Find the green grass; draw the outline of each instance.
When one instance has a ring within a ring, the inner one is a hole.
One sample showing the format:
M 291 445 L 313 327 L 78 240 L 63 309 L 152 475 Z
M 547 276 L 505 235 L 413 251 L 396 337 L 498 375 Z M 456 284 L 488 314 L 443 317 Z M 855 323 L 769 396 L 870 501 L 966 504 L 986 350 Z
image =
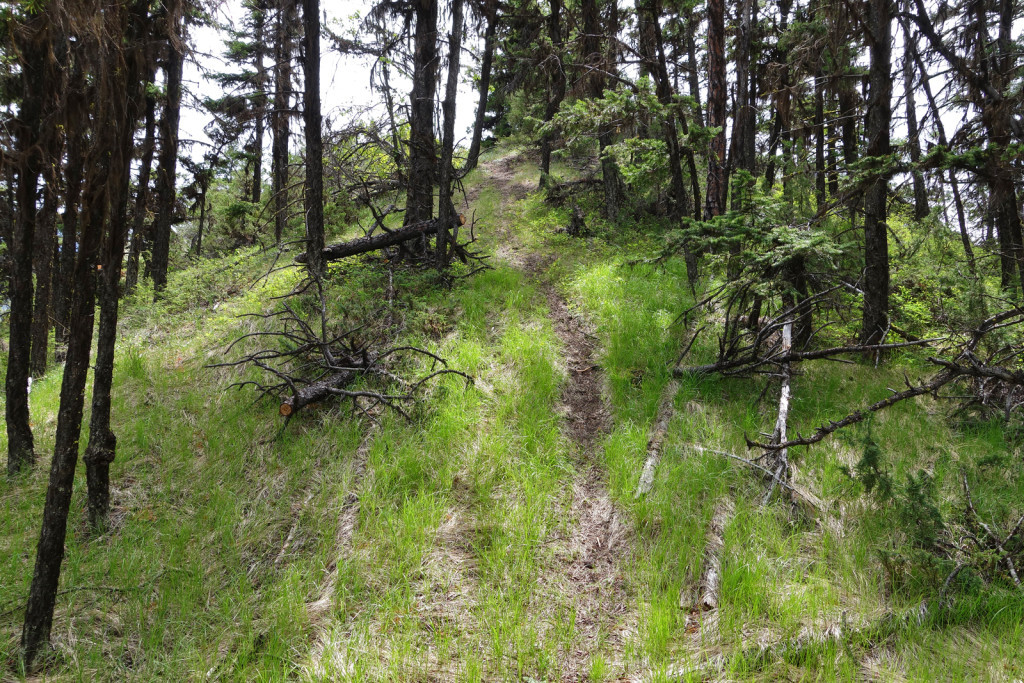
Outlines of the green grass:
M 481 189 L 475 204 L 483 246 L 507 259 L 447 289 L 429 272 L 398 269 L 394 278 L 405 323 L 398 342 L 423 345 L 477 379 L 472 388 L 453 375 L 433 383 L 411 423 L 390 415 L 370 437 L 363 474 L 354 465 L 368 429 L 346 410 L 323 406 L 300 415 L 283 432 L 275 406 L 227 387 L 245 375 L 233 369 L 205 369 L 251 322 L 237 314 L 266 310 L 270 297 L 288 291 L 297 276 L 282 272 L 251 288 L 248 277 L 268 266 L 261 255 L 204 261 L 171 282 L 172 296 L 154 306 L 143 292 L 126 307 L 115 372 L 114 530 L 99 537 L 88 534 L 84 519 L 84 472 L 77 478 L 53 638 L 57 650 L 46 675 L 58 680 L 556 680 L 576 675 L 597 681 L 640 675 L 652 680 L 675 680 L 687 669 L 697 681 L 710 656 L 721 655 L 721 675 L 736 680 L 1021 679 L 1024 602 L 1017 593 L 964 576 L 951 607 L 935 607 L 925 620 L 883 621 L 885 614 L 905 614 L 934 593 L 942 572 L 894 560 L 898 511 L 861 496 L 861 485 L 842 472 L 860 457 L 865 431 L 854 429 L 793 455 L 799 484 L 814 492 L 840 525 L 800 518 L 778 502 L 761 507 L 762 486 L 741 464 L 686 448 L 693 442 L 742 453 L 744 436 L 771 428 L 775 406 L 756 381 L 709 378 L 682 380 L 652 492 L 634 499 L 652 421 L 686 331 L 673 321 L 692 301 L 682 264 L 629 265 L 657 253 L 662 241 L 656 230 L 616 228 L 590 218 L 598 237 L 582 242 L 554 232 L 568 217 L 530 191 L 520 200 L 476 171 L 468 181 Z M 560 393 L 568 375 L 540 283 L 549 281 L 593 328 L 615 422 L 593 455 L 626 530 L 620 562 L 622 611 L 594 627 L 577 619 L 583 597 L 566 589 L 567 542 L 579 514 L 572 504 L 582 456 L 561 430 Z M 968 465 L 984 515 L 1002 519 L 1021 506 L 1024 478 L 999 475 L 1017 457 L 997 424 L 952 430 L 932 400 L 904 403 L 875 419 L 870 429 L 897 481 L 926 468 L 935 477 L 945 512 L 955 511 L 958 472 Z M 31 400 L 41 464 L 26 476 L 0 484 L 0 662 L 14 661 L 42 508 L 60 381 L 57 368 L 35 385 Z M 795 382 L 791 432 L 804 431 L 883 396 L 921 365 L 883 367 L 835 365 L 807 367 Z M 701 573 L 707 527 L 719 499 L 732 497 L 736 510 L 726 529 L 717 635 L 695 633 L 678 601 Z M 353 261 L 336 267 L 330 292 L 332 310 L 359 317 L 379 308 L 386 281 L 377 266 Z M 808 630 L 843 622 L 850 637 L 758 653 L 757 644 L 795 643 Z M 341 516 L 357 495 L 355 530 L 342 548 L 336 545 Z M 535 187 L 536 169 L 524 156 L 511 175 L 525 192 Z M 517 265 L 532 251 L 547 255 L 551 263 L 532 275 Z M 706 361 L 714 351 L 710 338 L 695 346 L 691 361 Z M 335 587 L 327 611 L 309 611 L 330 584 Z

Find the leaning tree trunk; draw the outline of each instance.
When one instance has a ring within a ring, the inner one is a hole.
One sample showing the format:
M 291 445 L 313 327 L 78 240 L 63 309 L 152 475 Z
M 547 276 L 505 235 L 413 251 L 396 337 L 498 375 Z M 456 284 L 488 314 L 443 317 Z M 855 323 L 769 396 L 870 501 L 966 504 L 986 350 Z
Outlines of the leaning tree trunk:
M 481 61 L 480 70 L 480 79 L 478 85 L 478 103 L 471 142 L 467 156 L 464 172 L 468 172 L 477 167 L 482 141 L 482 135 L 487 109 L 487 105 L 491 76 L 493 56 L 496 41 L 497 17 L 497 0 L 489 0 L 485 6 L 487 26 L 484 38 L 484 50 Z
M 725 190 L 725 125 L 727 92 L 726 81 L 725 28 L 725 13 L 724 0 L 708 0 L 707 6 L 708 28 L 708 72 L 709 76 L 708 99 L 708 126 L 721 128 L 720 132 L 711 139 L 709 154 L 705 210 L 705 219 L 710 219 L 722 213 Z
M 99 302 L 100 314 L 88 445 L 83 459 L 86 465 L 88 493 L 88 517 L 93 530 L 106 529 L 109 515 L 109 468 L 116 455 L 116 437 L 110 425 L 111 407 L 111 395 L 118 316 L 120 277 L 126 239 L 127 211 L 129 191 L 131 150 L 137 112 L 130 109 L 116 142 L 115 157 L 111 164 L 111 174 L 107 179 L 111 214 L 101 261 L 102 268 L 99 279 Z M 128 102 L 135 102 L 138 98 L 131 98 Z
M 439 220 L 440 228 L 437 234 L 436 245 L 437 268 L 441 270 L 447 267 L 449 260 L 448 243 L 450 239 L 448 227 L 454 219 L 455 211 L 451 198 L 452 194 L 454 135 L 456 112 L 456 101 L 460 71 L 460 56 L 462 45 L 463 23 L 463 0 L 452 0 L 451 6 L 452 18 L 452 28 L 449 38 L 449 59 L 445 98 L 442 104 L 443 120 L 442 149 L 439 172 Z
M 891 94 L 891 0 L 870 0 L 868 8 L 868 30 L 870 37 L 870 62 L 869 73 L 870 95 L 866 120 L 867 154 L 872 160 L 874 177 L 865 194 L 865 265 L 863 316 L 860 342 L 866 345 L 881 343 L 888 329 L 889 299 L 889 282 L 890 278 L 887 231 L 888 171 L 883 167 L 890 152 Z
M 410 224 L 433 218 L 433 186 L 436 176 L 437 165 L 434 126 L 434 112 L 438 63 L 438 54 L 436 42 L 438 14 L 438 0 L 415 0 L 413 4 L 415 13 L 413 85 L 411 95 L 409 125 L 409 170 L 407 188 L 405 223 Z
M 904 24 L 904 43 L 903 76 L 908 136 L 907 142 L 911 163 L 916 167 L 911 170 L 915 206 L 914 218 L 919 221 L 927 217 L 930 211 L 925 181 L 923 174 L 916 166 L 921 161 L 921 151 L 915 91 L 912 54 L 914 50 L 912 43 L 916 42 L 916 36 L 909 33 Z
M 150 179 L 155 148 L 156 100 L 155 96 L 146 92 L 145 129 L 132 222 L 131 237 L 125 279 L 125 294 L 131 294 L 137 286 L 140 256 L 143 248 L 145 227 L 148 205 Z M 146 82 L 152 83 L 155 74 L 151 71 Z
M 324 264 L 321 254 L 325 244 L 323 204 L 323 164 L 322 125 L 320 87 L 320 29 L 319 0 L 304 0 L 303 10 L 304 36 L 304 80 L 305 84 L 304 103 L 304 116 L 306 147 L 305 209 L 307 266 L 310 272 L 317 276 L 324 274 Z
M 182 75 L 184 54 L 175 35 L 168 40 L 169 54 L 166 70 L 166 101 L 160 124 L 161 145 L 157 175 L 157 202 L 153 241 L 152 264 L 151 270 L 156 298 L 159 297 L 167 282 L 171 231 L 171 227 L 176 199 L 176 171 L 182 87 Z M 169 16 L 180 17 L 180 11 L 176 8 L 168 8 Z M 180 19 L 174 30 L 180 30 Z M 181 1 L 171 0 L 172 3 Z
M 278 0 L 275 46 L 275 85 L 273 114 L 271 118 L 273 139 L 272 144 L 272 175 L 274 210 L 274 225 L 275 243 L 279 244 L 286 226 L 288 201 L 287 194 L 288 178 L 290 109 L 292 82 L 292 28 L 294 24 L 294 0 Z
M 111 201 L 119 190 L 113 188 L 127 184 L 132 148 L 132 131 L 135 119 L 129 104 L 141 83 L 141 25 L 147 16 L 148 3 L 140 0 L 132 9 L 128 25 L 134 29 L 124 36 L 124 7 L 115 6 L 102 16 L 106 33 L 113 36 L 109 46 L 102 47 L 117 53 L 98 60 L 101 64 L 121 62 L 119 69 L 98 68 L 93 80 L 97 94 L 94 116 L 98 124 L 90 141 L 90 154 L 83 160 L 88 171 L 83 197 L 82 233 L 75 265 L 75 290 L 73 298 L 68 351 L 61 388 L 54 450 L 40 536 L 26 610 L 21 643 L 25 668 L 30 671 L 41 648 L 49 641 L 66 537 L 67 523 L 78 456 L 86 379 L 89 370 L 95 309 L 96 272 L 103 240 L 105 222 L 110 219 Z M 125 54 L 125 42 L 133 48 L 134 60 Z M 123 221 L 113 229 L 124 233 Z
M 6 399 L 5 410 L 8 444 L 7 473 L 12 476 L 35 461 L 34 443 L 29 414 L 28 389 L 30 366 L 33 295 L 32 274 L 36 216 L 37 185 L 43 166 L 40 129 L 43 124 L 47 44 L 50 38 L 50 15 L 44 11 L 32 18 L 24 28 L 25 34 L 20 46 L 23 92 L 17 123 L 18 177 L 16 191 L 16 215 L 11 230 L 9 257 L 11 262 L 10 285 L 9 344 L 5 385 Z

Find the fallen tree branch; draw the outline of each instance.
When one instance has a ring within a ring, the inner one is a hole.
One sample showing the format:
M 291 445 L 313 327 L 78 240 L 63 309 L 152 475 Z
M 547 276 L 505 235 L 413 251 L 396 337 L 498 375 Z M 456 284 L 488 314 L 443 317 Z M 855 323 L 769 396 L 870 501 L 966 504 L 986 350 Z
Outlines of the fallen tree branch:
M 401 244 L 405 242 L 437 233 L 441 226 L 441 222 L 438 218 L 414 223 L 399 229 L 381 234 L 368 236 L 324 247 L 321 253 L 324 261 L 335 260 L 371 252 Z M 465 216 L 460 214 L 449 227 L 453 229 L 466 224 Z M 304 252 L 295 257 L 295 263 L 306 263 L 308 257 Z
M 679 389 L 679 383 L 672 379 L 666 386 L 661 399 L 655 423 L 651 431 L 647 448 L 647 458 L 634 497 L 638 498 L 648 493 L 653 486 L 654 474 L 661 457 L 661 448 L 670 422 L 674 413 L 674 401 Z

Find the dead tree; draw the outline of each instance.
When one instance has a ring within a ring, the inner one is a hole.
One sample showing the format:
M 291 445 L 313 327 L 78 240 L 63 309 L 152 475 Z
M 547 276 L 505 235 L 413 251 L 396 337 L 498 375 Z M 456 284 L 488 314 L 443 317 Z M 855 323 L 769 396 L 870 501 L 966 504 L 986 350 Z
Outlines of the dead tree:
M 352 407 L 373 420 L 379 408 L 391 409 L 408 418 L 407 407 L 415 403 L 419 390 L 434 378 L 448 374 L 457 375 L 472 383 L 471 376 L 448 367 L 444 359 L 424 349 L 406 345 L 388 346 L 386 338 L 391 332 L 386 321 L 382 329 L 369 329 L 368 324 L 340 329 L 329 318 L 323 282 L 314 276 L 290 296 L 313 291 L 315 314 L 311 317 L 302 316 L 287 300 L 273 313 L 248 315 L 272 322 L 272 328 L 247 334 L 234 341 L 224 352 L 230 354 L 238 345 L 254 339 L 277 343 L 246 354 L 235 360 L 207 366 L 211 368 L 245 366 L 254 367 L 263 372 L 261 378 L 244 380 L 231 386 L 240 388 L 251 386 L 256 389 L 259 398 L 272 398 L 277 401 L 279 414 L 289 420 L 304 409 L 332 398 L 350 399 Z M 405 379 L 400 375 L 399 361 L 404 357 L 426 358 L 431 364 L 427 374 L 414 380 Z

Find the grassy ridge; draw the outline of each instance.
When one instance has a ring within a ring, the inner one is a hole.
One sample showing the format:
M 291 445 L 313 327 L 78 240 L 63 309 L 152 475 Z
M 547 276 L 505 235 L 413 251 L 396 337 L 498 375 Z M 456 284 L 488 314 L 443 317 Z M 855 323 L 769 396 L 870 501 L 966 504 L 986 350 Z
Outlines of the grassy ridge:
M 901 565 L 891 535 L 895 511 L 869 504 L 842 469 L 858 459 L 864 433 L 853 431 L 796 454 L 799 483 L 817 493 L 842 526 L 796 521 L 782 505 L 759 506 L 763 489 L 740 464 L 684 448 L 694 442 L 742 452 L 743 434 L 763 431 L 774 421 L 773 399 L 750 381 L 707 378 L 683 382 L 652 493 L 634 500 L 651 422 L 685 332 L 672 321 L 691 301 L 681 263 L 629 266 L 659 247 L 658 235 L 594 226 L 604 238 L 581 242 L 553 232 L 567 217 L 526 190 L 536 181 L 532 164 L 491 161 L 511 169 L 497 184 L 484 169 L 470 178 L 485 245 L 502 256 L 493 269 L 444 289 L 429 274 L 397 269 L 394 282 L 405 323 L 400 342 L 424 345 L 478 379 L 470 390 L 455 376 L 436 382 L 412 423 L 389 416 L 372 434 L 346 410 L 323 406 L 305 413 L 281 433 L 275 406 L 226 387 L 244 375 L 233 369 L 204 370 L 226 344 L 254 324 L 236 314 L 266 310 L 268 297 L 287 291 L 296 275 L 283 272 L 250 290 L 247 277 L 266 265 L 257 256 L 202 264 L 180 276 L 167 303 L 129 305 L 116 365 L 114 419 L 120 449 L 112 470 L 116 529 L 95 539 L 84 524 L 84 472 L 78 477 L 54 632 L 57 655 L 48 674 L 57 679 L 558 680 L 579 672 L 595 681 L 633 675 L 667 681 L 721 653 L 723 675 L 733 679 L 1008 679 L 1024 677 L 1024 600 L 1004 587 L 965 584 L 952 608 L 934 608 L 925 620 L 883 621 L 883 615 L 905 613 L 931 595 L 942 569 Z M 623 615 L 592 637 L 575 620 L 579 597 L 562 589 L 567 539 L 577 519 L 572 493 L 580 456 L 561 431 L 560 393 L 567 374 L 540 283 L 549 281 L 596 330 L 614 423 L 596 455 L 611 495 L 628 527 Z M 963 462 L 1018 458 L 996 426 L 952 432 L 932 402 L 903 403 L 875 420 L 871 431 L 897 478 L 925 467 L 954 507 L 957 474 Z M 0 483 L 0 660 L 13 661 L 45 492 L 46 457 L 21 480 Z M 810 367 L 795 380 L 792 431 L 803 430 L 883 396 L 915 367 L 912 357 L 888 369 L 835 365 Z M 726 530 L 718 636 L 690 627 L 678 599 L 688 577 L 700 576 L 704 541 L 715 504 L 727 494 L 737 509 Z M 377 265 L 345 262 L 331 289 L 332 307 L 358 315 L 379 305 L 386 279 Z M 51 451 L 60 379 L 56 371 L 33 387 L 32 406 L 40 455 Z M 974 484 L 989 513 L 1000 514 L 1024 501 L 1024 480 L 996 476 Z M 758 645 L 788 642 L 832 622 L 845 622 L 849 637 L 759 654 Z M 359 506 L 353 531 L 339 547 L 339 526 L 355 495 Z M 521 261 L 531 252 L 545 254 L 545 264 L 530 275 Z M 321 615 L 309 609 L 333 582 L 329 609 Z M 707 346 L 694 349 L 697 360 L 711 357 Z M 366 438 L 365 469 L 357 452 Z

